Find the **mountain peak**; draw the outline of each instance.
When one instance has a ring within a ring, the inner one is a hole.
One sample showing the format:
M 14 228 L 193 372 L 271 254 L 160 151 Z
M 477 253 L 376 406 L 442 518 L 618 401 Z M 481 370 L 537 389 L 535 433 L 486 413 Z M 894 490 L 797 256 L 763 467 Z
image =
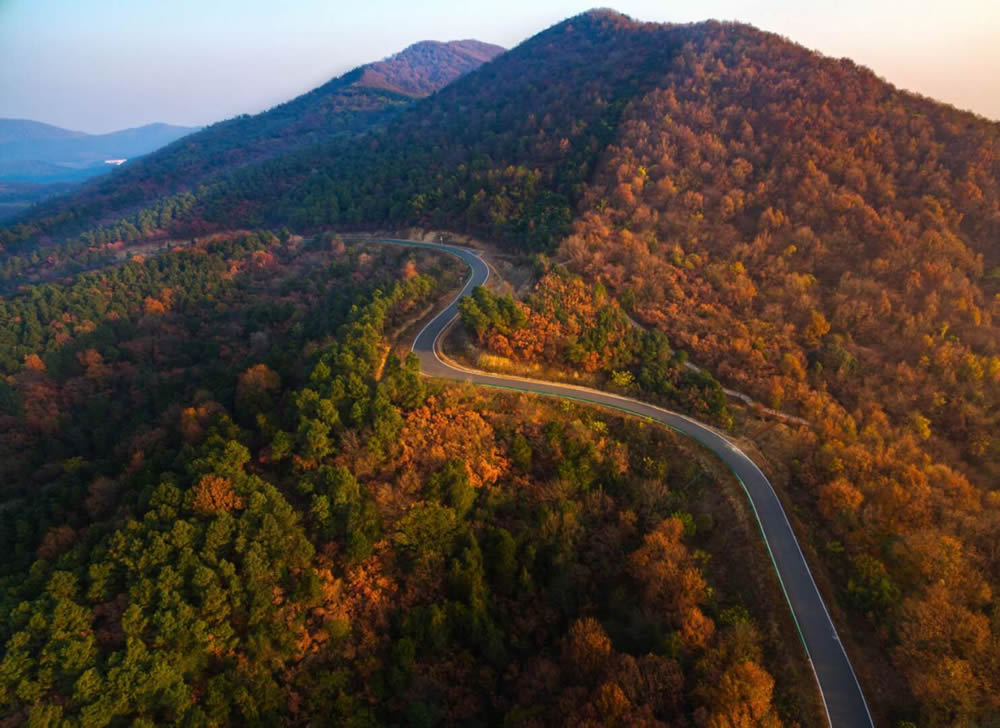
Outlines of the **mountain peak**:
M 610 8 L 603 7 L 601 8 L 593 8 L 565 21 L 567 23 L 572 24 L 582 22 L 600 27 L 625 28 L 633 28 L 644 24 L 627 15 Z
M 428 52 L 452 52 L 457 54 L 471 56 L 484 61 L 490 60 L 505 50 L 503 47 L 474 39 L 463 39 L 449 41 L 423 40 L 412 44 L 401 51 L 385 59 L 404 58 L 418 56 Z
M 357 85 L 391 91 L 414 97 L 427 96 L 456 78 L 491 60 L 504 51 L 503 47 L 470 39 L 445 42 L 427 40 L 418 42 L 383 60 L 364 66 Z
M 630 17 L 618 11 L 608 7 L 597 7 L 581 13 L 581 17 L 588 17 L 596 19 L 606 19 L 623 20 L 632 21 Z

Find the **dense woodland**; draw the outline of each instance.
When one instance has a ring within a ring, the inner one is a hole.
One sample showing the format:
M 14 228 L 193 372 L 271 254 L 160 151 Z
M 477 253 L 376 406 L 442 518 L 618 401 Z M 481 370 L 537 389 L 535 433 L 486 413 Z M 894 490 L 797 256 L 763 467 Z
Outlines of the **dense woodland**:
M 357 284 L 343 272 L 351 263 L 342 256 L 328 260 L 313 248 L 322 242 L 252 233 L 231 238 L 208 239 L 193 247 L 80 276 L 70 284 L 48 284 L 0 302 L 0 404 L 0 471 L 6 490 L 25 490 L 51 479 L 50 465 L 74 456 L 84 462 L 107 457 L 111 448 L 118 447 L 122 430 L 141 432 L 177 400 L 195 396 L 204 382 L 227 380 L 258 357 L 285 379 L 306 366 L 301 347 L 335 330 L 355 301 L 373 285 L 385 286 L 396 270 L 368 256 L 355 266 L 361 282 Z M 436 286 L 447 286 L 453 275 L 434 270 Z
M 546 378 L 562 378 L 569 374 L 572 381 L 581 373 L 596 375 L 589 383 L 684 410 L 724 427 L 733 425 L 722 385 L 707 372 L 688 366 L 686 353 L 672 349 L 666 336 L 659 329 L 642 330 L 633 323 L 615 299 L 610 298 L 601 283 L 590 288 L 578 277 L 559 267 L 550 267 L 542 276 L 525 302 L 515 300 L 510 293 L 500 297 L 482 286 L 460 302 L 461 320 L 491 357 L 477 359 L 477 363 L 493 370 L 517 370 L 517 363 L 539 363 L 554 366 L 545 370 Z
M 101 262 L 109 248 L 265 225 L 309 235 L 316 230 L 415 225 L 477 234 L 516 254 L 546 251 L 571 271 L 546 271 L 531 297 L 521 302 L 480 291 L 463 307 L 469 329 L 497 356 L 596 373 L 611 383 L 725 421 L 723 411 L 711 412 L 719 381 L 811 422 L 809 428 L 778 427 L 761 446 L 787 479 L 782 488 L 812 559 L 832 585 L 832 596 L 846 617 L 849 648 L 879 717 L 891 725 L 988 726 L 1000 717 L 1000 548 L 1000 436 L 1000 124 L 897 90 L 851 61 L 823 58 L 779 37 L 737 24 L 650 25 L 600 11 L 561 23 L 403 111 L 378 129 L 236 169 L 184 198 L 168 198 L 141 210 L 82 206 L 76 218 L 34 216 L 0 233 L 0 271 L 14 284 L 47 268 L 67 272 Z M 0 405 L 9 417 L 29 416 L 21 391 L 73 359 L 45 349 L 61 335 L 29 324 L 0 333 L 16 346 Z M 31 457 L 67 467 L 32 445 L 22 449 L 9 428 L 10 467 L 34 472 Z M 681 350 L 713 374 L 687 383 Z M 299 437 L 290 431 L 270 445 L 290 454 Z M 180 463 L 175 487 L 181 491 L 198 474 Z M 20 306 L 45 295 L 31 289 L 3 303 Z M 691 721 L 711 724 L 686 692 Z M 626 314 L 656 333 L 644 334 L 630 326 Z M 59 304 L 38 320 L 58 320 Z M 20 352 L 46 352 L 37 363 Z M 615 633 L 599 619 L 618 650 Z
M 47 463 L 6 474 L 4 482 L 34 484 L 0 513 L 2 527 L 0 705 L 2 725 L 233 724 L 380 724 L 677 725 L 727 726 L 749 717 L 757 725 L 778 726 L 816 710 L 786 687 L 776 690 L 771 664 L 809 679 L 805 663 L 789 668 L 763 638 L 775 616 L 735 584 L 712 555 L 731 529 L 716 519 L 747 518 L 731 505 L 713 513 L 704 494 L 724 487 L 702 468 L 691 448 L 657 428 L 566 405 L 442 388 L 418 376 L 416 358 L 398 359 L 384 338 L 457 280 L 454 262 L 398 249 L 347 249 L 337 240 L 300 241 L 253 233 L 122 265 L 6 303 L 25 324 L 15 343 L 24 360 L 8 360 L 7 431 L 41 434 L 4 452 L 4 461 L 22 451 Z
M 1000 267 L 1000 127 L 900 93 L 848 62 L 832 62 L 799 50 L 719 32 L 699 47 L 691 43 L 677 61 L 676 82 L 634 101 L 592 182 L 583 214 L 563 247 L 573 269 L 628 300 L 637 319 L 658 327 L 720 378 L 767 402 L 805 415 L 815 428 L 789 435 L 784 456 L 793 466 L 792 499 L 810 510 L 810 538 L 839 577 L 843 602 L 869 619 L 913 693 L 898 704 L 918 703 L 924 724 L 977 726 L 1000 715 L 1000 614 L 994 594 L 1000 586 L 1000 553 L 996 548 L 1000 511 Z

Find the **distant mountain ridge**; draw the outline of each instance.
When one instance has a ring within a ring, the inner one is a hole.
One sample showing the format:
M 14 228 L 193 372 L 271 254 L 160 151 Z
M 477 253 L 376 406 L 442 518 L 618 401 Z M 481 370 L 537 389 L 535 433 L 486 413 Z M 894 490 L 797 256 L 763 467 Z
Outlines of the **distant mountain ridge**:
M 137 157 L 153 151 L 179 138 L 198 130 L 198 127 L 186 127 L 157 123 L 101 134 L 89 134 L 26 119 L 0 119 L 0 180 L 24 182 L 63 182 L 83 179 L 107 171 L 105 160 Z
M 415 100 L 426 97 L 504 52 L 502 47 L 474 40 L 461 40 L 449 42 L 421 41 L 386 59 L 358 67 L 302 95 L 257 115 L 244 115 L 210 125 L 156 151 L 135 164 L 130 164 L 70 195 L 50 201 L 38 208 L 39 216 L 53 214 L 62 221 L 93 216 L 114 217 L 169 194 L 190 189 L 249 163 L 264 161 L 289 152 L 330 142 L 339 137 L 364 132 L 395 117 L 397 113 Z
M 33 141 L 54 139 L 77 138 L 88 136 L 85 132 L 74 131 L 37 121 L 18 118 L 0 118 L 0 144 L 29 140 Z

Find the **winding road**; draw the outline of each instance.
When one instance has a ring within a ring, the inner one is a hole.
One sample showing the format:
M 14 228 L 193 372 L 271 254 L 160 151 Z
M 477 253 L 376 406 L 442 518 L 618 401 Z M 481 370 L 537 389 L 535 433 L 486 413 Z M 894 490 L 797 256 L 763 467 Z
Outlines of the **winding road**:
M 439 356 L 439 341 L 446 328 L 458 315 L 458 300 L 489 279 L 490 271 L 485 261 L 474 250 L 442 244 L 384 238 L 358 238 L 359 241 L 395 244 L 432 249 L 456 256 L 471 267 L 471 275 L 458 296 L 432 319 L 416 336 L 412 348 L 419 358 L 423 374 L 434 377 L 575 400 L 616 409 L 655 421 L 697 441 L 721 458 L 740 481 L 750 501 L 820 690 L 829 723 L 833 728 L 861 728 L 874 725 L 864 695 L 787 517 L 768 479 L 752 460 L 722 433 L 690 418 L 637 400 L 587 388 L 469 370 L 446 361 Z

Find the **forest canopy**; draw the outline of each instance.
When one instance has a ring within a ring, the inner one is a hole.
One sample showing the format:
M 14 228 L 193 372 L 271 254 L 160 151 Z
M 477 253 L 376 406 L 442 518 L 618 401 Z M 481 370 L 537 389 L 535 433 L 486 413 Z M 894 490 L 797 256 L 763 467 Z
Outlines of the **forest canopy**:
M 768 588 L 731 573 L 722 554 L 729 539 L 715 523 L 745 516 L 693 449 L 666 431 L 581 408 L 521 397 L 479 394 L 426 381 L 413 355 L 401 359 L 387 343 L 431 300 L 459 282 L 455 264 L 440 256 L 390 247 L 346 246 L 335 237 L 306 241 L 253 232 L 130 263 L 6 303 L 36 314 L 42 334 L 17 340 L 28 354 L 8 364 L 13 382 L 7 436 L 47 428 L 18 443 L 7 483 L 37 483 L 0 511 L 5 560 L 0 571 L 0 707 L 11 724 L 297 724 L 320 717 L 346 725 L 468 723 L 502 719 L 529 725 L 671 725 L 691 714 L 708 726 L 750 715 L 772 727 L 819 710 L 789 685 L 776 686 L 774 671 L 811 679 L 802 660 L 773 647 L 788 618 Z M 70 319 L 49 318 L 45 303 L 73 312 Z M 131 298 L 97 296 L 125 282 Z M 755 536 L 744 519 L 743 539 Z
M 386 363 L 392 386 L 370 375 L 377 339 L 314 363 L 321 385 L 305 386 L 309 376 L 288 352 L 316 352 L 352 315 L 348 301 L 381 289 L 383 300 L 428 305 L 439 281 L 418 276 L 396 288 L 360 262 L 343 295 L 305 267 L 305 296 L 283 275 L 254 279 L 252 271 L 294 264 L 296 233 L 416 227 L 477 235 L 517 258 L 544 250 L 567 271 L 542 275 L 524 301 L 479 290 L 463 307 L 466 324 L 480 345 L 499 357 L 584 371 L 727 425 L 723 384 L 796 419 L 761 430 L 756 442 L 849 635 L 849 648 L 881 716 L 900 725 L 970 726 L 994 723 L 1000 713 L 1000 552 L 995 546 L 1000 516 L 1000 124 L 899 90 L 847 59 L 829 59 L 777 36 L 738 24 L 654 25 L 600 10 L 570 19 L 375 124 L 264 160 L 242 158 L 203 186 L 177 193 L 136 186 L 121 198 L 97 191 L 72 210 L 53 207 L 0 231 L 0 276 L 5 287 L 0 390 L 0 464 L 18 494 L 50 481 L 59 496 L 30 505 L 47 515 L 26 520 L 4 510 L 22 578 L 43 543 L 51 556 L 83 551 L 84 499 L 117 490 L 122 467 L 140 474 L 159 443 L 174 442 L 182 453 L 159 464 L 175 481 L 130 487 L 133 519 L 165 507 L 190 520 L 216 509 L 249 513 L 255 498 L 275 503 L 254 466 L 309 472 L 351 448 L 372 490 L 414 411 L 431 420 L 404 360 Z M 307 529 L 295 558 L 339 538 L 345 564 L 384 539 L 404 554 L 423 533 L 459 533 L 433 550 L 445 570 L 439 593 L 462 604 L 458 630 L 497 670 L 514 651 L 476 607 L 494 583 L 478 580 L 487 520 L 463 530 L 478 508 L 468 489 L 494 477 L 485 471 L 460 474 L 448 460 L 435 461 L 430 492 L 407 480 L 424 501 L 400 542 L 371 514 L 400 504 L 370 504 L 337 474 L 290 502 Z M 760 721 L 770 720 L 770 689 L 757 656 L 705 673 L 679 637 L 678 666 L 648 666 L 660 680 L 685 685 L 682 702 L 650 707 L 657 721 L 681 714 L 707 725 L 726 725 L 711 712 L 753 680 Z M 590 654 L 595 664 L 570 706 L 640 723 L 635 693 L 605 676 L 625 648 L 601 609 L 561 614 L 568 654 Z M 242 473 L 232 462 L 219 472 L 184 469 L 221 414 L 251 433 Z M 284 227 L 277 243 L 262 233 L 83 275 L 68 284 L 18 286 L 104 266 L 142 245 L 208 240 L 216 232 Z M 450 607 L 439 603 L 411 632 L 385 618 L 410 643 L 375 651 L 408 667 L 371 684 L 409 686 L 427 675 L 414 667 Z M 17 639 L 37 647 L 62 595 L 82 610 L 82 560 L 42 603 L 42 566 L 17 625 L 25 633 L 37 602 L 39 631 Z M 513 421 L 498 426 L 500 472 L 532 479 L 543 432 L 517 439 Z M 672 552 L 670 510 L 631 534 L 619 556 Z M 161 418 L 183 387 L 168 380 L 196 362 L 205 379 L 183 394 L 183 427 L 199 436 L 182 447 Z M 39 667 L 14 656 L 25 697 L 6 698 L 21 709 L 36 699 Z M 537 517 L 555 531 L 577 534 L 578 512 L 562 506 Z M 316 591 L 297 582 L 301 561 L 281 565 L 281 596 Z M 118 449 L 114 468 L 102 461 L 122 431 L 147 434 L 150 442 Z M 564 689 L 550 664 L 536 665 L 536 683 Z M 714 694 L 688 690 L 690 674 L 710 675 Z M 121 393 L 132 395 L 146 429 L 130 424 Z M 721 631 L 722 614 L 696 598 L 691 603 Z M 512 713 L 515 723 L 572 713 L 545 707 L 540 715 Z M 482 424 L 455 414 L 453 432 L 480 431 Z M 575 472 L 558 477 L 558 489 L 588 478 Z M 43 689 L 70 695 L 69 676 Z M 628 587 L 649 597 L 663 590 L 636 582 Z M 170 282 L 190 279 L 192 295 Z

